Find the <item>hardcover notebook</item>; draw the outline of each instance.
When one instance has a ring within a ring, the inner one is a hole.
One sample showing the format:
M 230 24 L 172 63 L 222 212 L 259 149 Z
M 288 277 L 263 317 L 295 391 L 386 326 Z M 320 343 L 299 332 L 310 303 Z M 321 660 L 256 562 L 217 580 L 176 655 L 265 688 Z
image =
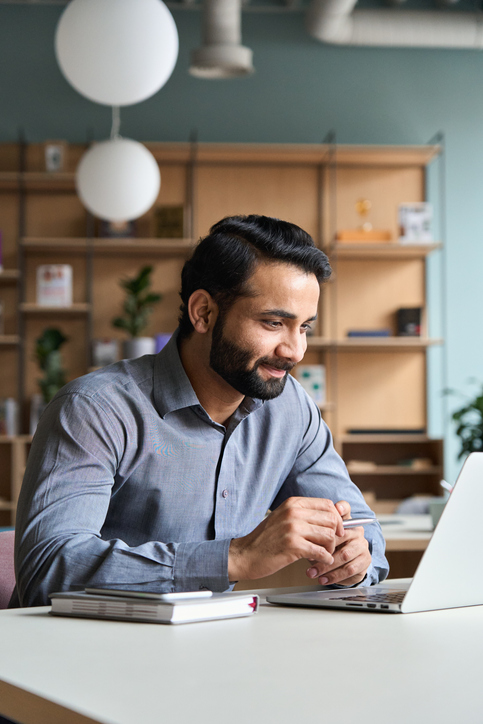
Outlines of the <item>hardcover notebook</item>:
M 150 594 L 116 590 L 109 593 L 63 592 L 49 594 L 53 605 L 50 613 L 54 615 L 130 621 L 176 624 L 248 616 L 257 612 L 259 599 L 257 595 L 215 593 L 206 597 L 180 598 L 168 594 L 163 601 L 163 594 Z
M 483 552 L 483 542 L 481 536 L 481 511 L 483 507 L 483 453 L 471 453 L 465 463 L 412 580 L 402 587 L 376 586 L 285 594 L 266 596 L 269 603 L 308 607 L 339 608 L 387 613 L 409 613 L 477 605 L 483 604 L 483 577 L 479 574 Z

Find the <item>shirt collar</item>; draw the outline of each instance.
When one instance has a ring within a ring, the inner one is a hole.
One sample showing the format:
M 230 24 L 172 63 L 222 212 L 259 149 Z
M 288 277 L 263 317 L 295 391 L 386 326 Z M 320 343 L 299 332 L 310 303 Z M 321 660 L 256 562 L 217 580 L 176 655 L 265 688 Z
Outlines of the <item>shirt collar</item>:
M 154 403 L 162 419 L 169 413 L 186 407 L 201 406 L 181 362 L 177 343 L 179 332 L 178 328 L 163 349 L 156 355 L 154 365 Z M 239 408 L 244 417 L 257 409 L 263 404 L 262 400 L 245 397 Z

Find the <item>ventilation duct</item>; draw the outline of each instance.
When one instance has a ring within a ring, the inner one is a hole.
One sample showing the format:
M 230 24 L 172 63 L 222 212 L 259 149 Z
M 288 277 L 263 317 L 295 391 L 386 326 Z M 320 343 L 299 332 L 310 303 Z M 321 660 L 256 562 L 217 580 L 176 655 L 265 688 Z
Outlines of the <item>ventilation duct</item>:
M 471 49 L 483 49 L 483 13 L 414 11 L 389 9 L 353 11 L 357 0 L 312 0 L 307 14 L 306 25 L 308 33 L 315 38 L 327 43 L 362 46 L 372 46 Z
M 248 75 L 254 72 L 251 49 L 241 45 L 241 0 L 204 0 L 202 15 L 202 30 L 203 46 L 192 52 L 190 73 L 197 77 L 211 79 L 230 78 Z

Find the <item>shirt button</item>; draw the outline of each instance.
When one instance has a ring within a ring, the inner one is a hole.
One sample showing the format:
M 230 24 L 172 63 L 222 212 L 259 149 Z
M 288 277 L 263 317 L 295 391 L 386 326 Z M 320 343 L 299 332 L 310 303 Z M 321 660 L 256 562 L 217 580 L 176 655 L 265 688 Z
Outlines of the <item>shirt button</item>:
M 229 493 L 227 489 L 224 489 L 222 492 L 222 496 L 225 498 L 227 498 Z

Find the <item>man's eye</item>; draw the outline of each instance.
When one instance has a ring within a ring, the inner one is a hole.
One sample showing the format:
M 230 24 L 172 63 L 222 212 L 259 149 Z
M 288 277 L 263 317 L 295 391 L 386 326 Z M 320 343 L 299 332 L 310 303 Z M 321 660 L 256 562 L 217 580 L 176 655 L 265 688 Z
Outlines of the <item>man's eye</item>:
M 277 327 L 281 326 L 281 322 L 273 320 L 263 320 L 264 323 L 270 327 L 275 328 L 279 328 Z
M 301 327 L 302 331 L 307 332 L 311 330 L 312 330 L 312 328 L 311 324 L 302 324 Z

